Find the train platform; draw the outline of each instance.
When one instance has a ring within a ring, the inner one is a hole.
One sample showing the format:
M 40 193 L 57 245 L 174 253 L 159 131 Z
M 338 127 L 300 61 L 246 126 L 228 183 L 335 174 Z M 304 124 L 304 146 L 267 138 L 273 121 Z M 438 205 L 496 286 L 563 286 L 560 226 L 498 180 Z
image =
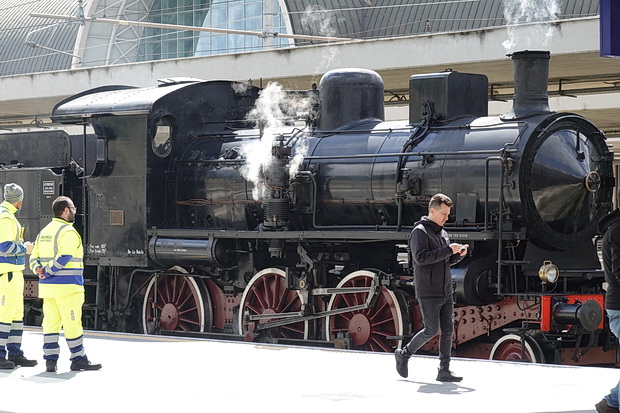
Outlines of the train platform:
M 67 347 L 61 337 L 61 354 L 57 373 L 46 373 L 42 356 L 42 332 L 30 329 L 24 333 L 23 347 L 27 357 L 39 359 L 38 367 L 0 370 L 0 412 L 64 412 L 263 412 L 267 413 L 313 412 L 455 412 L 576 413 L 595 412 L 594 405 L 620 380 L 620 370 L 611 368 L 538 365 L 454 358 L 451 369 L 465 378 L 461 383 L 441 383 L 436 381 L 437 357 L 414 356 L 409 363 L 409 379 L 403 379 L 396 373 L 393 354 L 373 353 L 250 343 L 92 332 L 85 333 L 85 350 L 92 361 L 104 365 L 100 371 L 70 372 Z

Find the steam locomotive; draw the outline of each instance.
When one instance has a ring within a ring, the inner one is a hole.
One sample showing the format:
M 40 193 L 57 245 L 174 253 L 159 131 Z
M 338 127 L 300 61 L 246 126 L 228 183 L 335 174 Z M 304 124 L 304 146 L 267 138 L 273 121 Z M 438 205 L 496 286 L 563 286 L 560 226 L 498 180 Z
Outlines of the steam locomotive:
M 468 256 L 452 269 L 455 298 L 455 356 L 570 364 L 616 363 L 616 347 L 604 315 L 604 281 L 595 241 L 597 220 L 612 209 L 613 159 L 601 130 L 580 115 L 550 112 L 547 93 L 549 51 L 521 51 L 513 54 L 515 90 L 512 113 L 488 117 L 488 81 L 485 75 L 448 72 L 411 76 L 409 121 L 385 122 L 383 81 L 376 72 L 358 69 L 331 70 L 305 96 L 303 118 L 290 100 L 267 102 L 267 90 L 236 82 L 176 78 L 163 80 L 158 87 L 109 86 L 88 90 L 56 104 L 51 119 L 61 127 L 39 131 L 5 132 L 0 135 L 0 175 L 4 183 L 17 182 L 27 191 L 20 217 L 29 241 L 52 218 L 51 201 L 58 195 L 69 195 L 78 207 L 76 226 L 83 235 L 87 302 L 84 321 L 87 328 L 155 334 L 185 334 L 280 343 L 301 343 L 390 353 L 422 327 L 407 244 L 412 225 L 426 213 L 431 195 L 442 192 L 454 200 L 453 214 L 445 227 L 452 240 L 470 244 Z M 27 323 L 40 322 L 36 277 L 27 277 Z M 437 337 L 422 349 L 430 353 L 438 351 Z M 256 110 L 268 104 L 275 116 Z

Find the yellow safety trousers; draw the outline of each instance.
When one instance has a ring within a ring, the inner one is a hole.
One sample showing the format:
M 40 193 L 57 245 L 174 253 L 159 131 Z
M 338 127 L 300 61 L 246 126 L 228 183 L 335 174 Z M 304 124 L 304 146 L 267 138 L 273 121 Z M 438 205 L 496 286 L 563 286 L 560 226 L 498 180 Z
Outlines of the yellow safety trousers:
M 77 338 L 83 335 L 83 329 L 81 321 L 82 315 L 82 307 L 84 303 L 84 292 L 79 291 L 56 298 L 43 298 L 43 317 L 42 326 L 44 334 L 58 334 L 63 327 L 65 338 L 69 340 Z
M 24 311 L 24 301 L 23 297 L 24 287 L 24 279 L 22 271 L 13 271 L 11 281 L 8 280 L 8 274 L 0 275 L 0 323 L 5 323 L 10 324 L 14 321 L 20 321 L 23 319 Z

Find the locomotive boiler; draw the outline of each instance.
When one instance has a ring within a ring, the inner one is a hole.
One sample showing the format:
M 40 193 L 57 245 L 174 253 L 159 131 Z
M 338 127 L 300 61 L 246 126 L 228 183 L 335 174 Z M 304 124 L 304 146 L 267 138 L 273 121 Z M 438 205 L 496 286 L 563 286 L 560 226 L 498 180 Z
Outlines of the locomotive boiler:
M 40 189 L 37 201 L 61 194 L 75 197 L 86 247 L 85 263 L 92 307 L 90 327 L 113 330 L 204 335 L 284 343 L 303 343 L 390 352 L 422 327 L 408 257 L 407 239 L 414 223 L 426 214 L 430 196 L 441 191 L 455 202 L 446 229 L 453 240 L 470 244 L 470 254 L 452 269 L 455 298 L 454 354 L 468 357 L 578 364 L 616 363 L 615 345 L 604 317 L 604 281 L 595 241 L 597 220 L 611 210 L 613 154 L 608 150 L 603 132 L 581 115 L 551 112 L 547 95 L 549 52 L 527 51 L 513 53 L 515 91 L 512 112 L 489 118 L 487 76 L 448 71 L 409 78 L 409 120 L 385 122 L 383 81 L 375 71 L 341 68 L 324 74 L 319 85 L 306 94 L 307 112 L 300 123 L 290 99 L 269 102 L 270 114 L 258 110 L 272 94 L 246 83 L 171 78 L 154 88 L 106 87 L 84 92 L 55 105 L 52 120 L 63 125 L 83 125 L 80 134 L 54 131 L 53 165 L 21 152 L 36 151 L 27 146 L 4 161 L 4 180 Z M 22 211 L 35 230 L 41 213 L 32 203 Z M 437 339 L 424 346 L 429 353 L 437 350 Z M 33 133 L 5 139 L 27 141 Z

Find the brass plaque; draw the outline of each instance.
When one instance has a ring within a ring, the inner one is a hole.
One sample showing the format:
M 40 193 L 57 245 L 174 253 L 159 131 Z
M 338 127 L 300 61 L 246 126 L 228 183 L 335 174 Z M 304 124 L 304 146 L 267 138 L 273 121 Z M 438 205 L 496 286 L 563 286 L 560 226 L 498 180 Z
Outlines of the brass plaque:
M 124 214 L 124 210 L 110 210 L 110 225 L 115 226 L 121 226 L 125 224 Z

